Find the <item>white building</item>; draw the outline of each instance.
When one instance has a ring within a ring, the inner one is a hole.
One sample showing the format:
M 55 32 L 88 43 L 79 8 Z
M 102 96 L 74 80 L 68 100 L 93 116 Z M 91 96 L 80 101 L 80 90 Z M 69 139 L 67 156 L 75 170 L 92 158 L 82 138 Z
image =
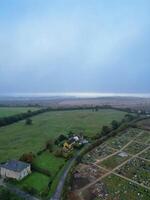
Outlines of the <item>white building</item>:
M 5 163 L 6 164 L 1 164 L 0 167 L 0 175 L 4 178 L 12 178 L 18 180 L 20 180 L 27 176 L 27 175 L 31 173 L 31 165 L 27 163 L 20 161 L 15 160 L 11 160 Z

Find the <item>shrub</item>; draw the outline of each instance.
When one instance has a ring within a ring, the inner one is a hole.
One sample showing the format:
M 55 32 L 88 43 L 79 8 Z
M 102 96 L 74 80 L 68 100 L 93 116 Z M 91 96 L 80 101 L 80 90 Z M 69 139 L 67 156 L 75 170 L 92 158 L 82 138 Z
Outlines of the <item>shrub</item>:
M 29 118 L 27 118 L 25 122 L 26 125 L 32 125 L 32 120 Z
M 25 162 L 29 163 L 33 163 L 34 160 L 36 156 L 34 155 L 36 154 L 34 154 L 31 152 L 27 154 L 23 154 L 20 158 L 19 160 Z
M 48 140 L 46 143 L 46 144 L 45 148 L 51 152 L 53 151 L 53 141 L 52 140 Z
M 47 176 L 51 177 L 51 172 L 48 170 L 40 167 L 34 164 L 32 164 L 32 169 L 38 172 L 46 175 Z

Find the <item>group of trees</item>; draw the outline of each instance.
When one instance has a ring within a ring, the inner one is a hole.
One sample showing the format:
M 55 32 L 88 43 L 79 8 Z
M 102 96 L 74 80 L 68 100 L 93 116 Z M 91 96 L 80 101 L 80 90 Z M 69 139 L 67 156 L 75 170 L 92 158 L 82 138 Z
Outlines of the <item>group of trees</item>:
M 0 190 L 0 199 L 3 200 L 11 200 L 9 199 L 14 200 L 23 200 L 23 199 L 19 197 L 15 194 L 6 189 L 7 188 L 1 187 Z
M 54 143 L 56 144 L 54 145 L 58 145 L 63 141 L 68 139 L 67 136 L 66 136 L 62 134 L 60 135 L 56 138 Z
M 17 122 L 21 120 L 28 119 L 26 122 L 29 123 L 31 122 L 30 117 L 33 117 L 34 116 L 48 111 L 48 108 L 45 108 L 37 110 L 33 111 L 30 111 L 30 110 L 25 113 L 22 113 L 7 117 L 4 117 L 0 118 L 0 126 L 3 126 L 11 124 Z
M 137 116 L 128 113 L 128 114 L 125 115 L 123 119 L 119 122 L 115 120 L 114 119 L 111 123 L 111 126 L 103 126 L 101 131 L 100 135 L 104 136 L 108 134 L 109 132 L 114 130 L 118 128 L 120 128 L 118 127 L 124 123 L 129 122 L 135 119 L 136 117 Z
M 55 152 L 54 155 L 57 157 L 62 157 L 66 159 L 71 159 L 69 158 L 73 157 L 74 153 L 73 155 L 73 151 L 64 152 L 62 148 L 58 148 Z

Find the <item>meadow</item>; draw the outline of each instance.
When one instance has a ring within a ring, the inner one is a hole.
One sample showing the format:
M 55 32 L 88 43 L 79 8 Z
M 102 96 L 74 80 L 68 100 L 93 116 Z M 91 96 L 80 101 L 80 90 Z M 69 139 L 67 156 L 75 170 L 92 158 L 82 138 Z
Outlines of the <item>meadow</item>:
M 27 112 L 28 110 L 33 111 L 39 109 L 35 107 L 0 107 L 0 119 L 2 117 L 6 117 L 18 114 Z
M 26 125 L 24 120 L 17 123 L 4 127 L 0 127 L 0 162 L 6 161 L 7 159 L 11 159 L 18 158 L 24 153 L 32 152 L 36 153 L 44 147 L 47 140 L 50 139 L 54 140 L 58 135 L 63 134 L 68 134 L 70 130 L 78 133 L 83 132 L 87 136 L 93 136 L 97 133 L 100 133 L 101 129 L 103 125 L 110 125 L 112 120 L 116 120 L 120 121 L 126 113 L 119 111 L 110 109 L 104 109 L 94 112 L 91 110 L 86 110 L 64 111 L 56 111 L 44 113 L 36 116 L 32 118 L 32 125 Z

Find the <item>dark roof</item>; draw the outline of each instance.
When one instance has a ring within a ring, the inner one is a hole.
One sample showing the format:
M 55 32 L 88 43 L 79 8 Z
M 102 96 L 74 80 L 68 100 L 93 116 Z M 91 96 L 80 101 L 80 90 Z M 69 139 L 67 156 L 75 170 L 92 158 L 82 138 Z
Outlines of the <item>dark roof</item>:
M 19 172 L 23 170 L 29 166 L 31 165 L 29 164 L 21 161 L 15 160 L 11 160 L 9 161 L 4 164 L 0 165 L 0 167 L 5 168 L 10 170 Z

